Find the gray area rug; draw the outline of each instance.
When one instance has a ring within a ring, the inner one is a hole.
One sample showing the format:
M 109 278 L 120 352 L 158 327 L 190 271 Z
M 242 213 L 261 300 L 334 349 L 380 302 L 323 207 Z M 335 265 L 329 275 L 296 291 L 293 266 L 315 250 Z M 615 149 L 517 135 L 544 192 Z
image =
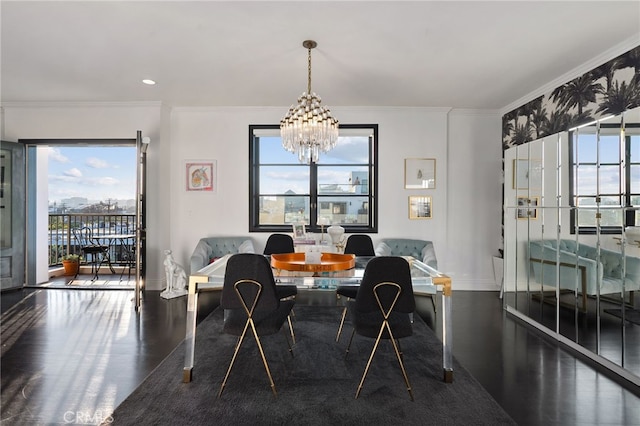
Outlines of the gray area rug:
M 222 396 L 218 399 L 217 394 L 232 355 L 235 337 L 221 334 L 222 314 L 218 308 L 198 326 L 196 336 L 195 364 L 192 383 L 182 383 L 184 342 L 116 409 L 112 417 L 115 425 L 156 425 L 169 424 L 192 425 L 217 424 L 250 425 L 428 425 L 494 425 L 515 423 L 479 383 L 454 360 L 454 382 L 448 384 L 443 382 L 442 343 L 420 317 L 415 318 L 414 335 L 400 340 L 406 367 L 416 401 L 411 401 L 390 341 L 381 341 L 359 399 L 355 399 L 355 392 L 375 340 L 355 335 L 348 359 L 343 355 L 352 329 L 347 322 L 340 343 L 334 341 L 341 310 L 337 307 L 315 306 L 296 306 L 294 324 L 296 339 L 293 358 L 289 353 L 282 333 L 261 338 L 278 394 L 274 398 L 253 337 L 245 339 Z

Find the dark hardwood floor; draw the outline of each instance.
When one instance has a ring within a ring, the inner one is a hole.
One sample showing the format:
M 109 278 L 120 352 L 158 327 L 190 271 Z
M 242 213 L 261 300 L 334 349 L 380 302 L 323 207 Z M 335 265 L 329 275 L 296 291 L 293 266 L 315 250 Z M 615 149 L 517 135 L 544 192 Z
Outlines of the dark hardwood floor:
M 186 297 L 163 300 L 158 292 L 146 291 L 140 313 L 134 311 L 131 291 L 52 288 L 26 289 L 2 294 L 1 423 L 5 425 L 96 424 L 109 419 L 109 415 L 182 340 L 185 332 Z M 455 357 L 520 425 L 640 425 L 640 389 L 627 385 L 623 386 L 606 373 L 573 355 L 505 313 L 497 293 L 453 291 L 453 352 Z M 439 314 L 435 315 L 429 299 L 422 299 L 418 301 L 419 312 L 440 336 Z M 199 321 L 217 307 L 218 292 L 204 292 L 199 299 Z M 298 303 L 322 304 L 335 302 L 335 295 L 327 292 L 299 296 Z

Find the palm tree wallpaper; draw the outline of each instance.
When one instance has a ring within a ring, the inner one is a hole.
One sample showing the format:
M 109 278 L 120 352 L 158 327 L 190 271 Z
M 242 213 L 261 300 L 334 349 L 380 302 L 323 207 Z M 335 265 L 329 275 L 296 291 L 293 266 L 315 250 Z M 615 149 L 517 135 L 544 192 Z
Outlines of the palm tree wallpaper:
M 535 140 L 545 136 L 563 131 L 608 115 L 616 115 L 633 108 L 640 106 L 640 46 L 629 51 L 540 97 L 504 115 L 502 119 L 503 150 Z

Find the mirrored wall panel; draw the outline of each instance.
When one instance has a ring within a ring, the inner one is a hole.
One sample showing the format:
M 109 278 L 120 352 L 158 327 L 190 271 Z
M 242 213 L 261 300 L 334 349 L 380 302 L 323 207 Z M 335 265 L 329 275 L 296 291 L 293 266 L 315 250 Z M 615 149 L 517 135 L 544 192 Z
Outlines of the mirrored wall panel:
M 558 339 L 571 342 L 603 359 L 640 379 L 640 110 L 634 109 L 617 116 L 604 118 L 599 121 L 511 148 L 505 152 L 504 219 L 504 302 L 509 309 L 521 314 Z

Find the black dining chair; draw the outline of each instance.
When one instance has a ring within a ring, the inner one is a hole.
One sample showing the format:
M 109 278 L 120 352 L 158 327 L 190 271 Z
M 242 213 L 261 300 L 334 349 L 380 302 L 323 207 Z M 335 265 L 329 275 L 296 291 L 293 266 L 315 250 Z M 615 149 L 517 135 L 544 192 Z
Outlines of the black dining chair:
M 294 253 L 295 250 L 293 238 L 289 235 L 276 233 L 277 234 L 272 234 L 268 237 L 263 254 L 265 255 Z M 297 294 L 297 287 L 294 285 L 287 285 L 279 284 L 276 288 L 276 293 L 280 299 L 294 298 Z M 289 315 L 288 322 L 293 343 L 295 343 L 295 335 L 291 318 Z
M 359 257 L 375 256 L 375 251 L 371 236 L 364 234 L 353 234 L 348 237 L 344 251 L 345 254 L 353 254 Z M 358 290 L 358 286 L 353 286 L 339 285 L 336 290 L 337 298 L 345 297 L 346 299 L 341 318 L 338 331 L 336 337 L 336 342 L 338 342 L 342 331 L 348 308 L 347 307 L 349 301 L 355 299 Z
M 391 342 L 412 402 L 414 397 L 399 348 L 399 339 L 413 335 L 412 321 L 415 308 L 415 301 L 412 284 L 409 264 L 403 257 L 384 256 L 374 258 L 367 264 L 360 287 L 354 301 L 350 302 L 350 314 L 354 327 L 346 352 L 347 356 L 355 334 L 376 339 L 354 398 L 358 398 L 375 354 L 381 339 L 387 339 Z
M 287 234 L 271 234 L 267 240 L 263 254 L 266 255 L 279 254 L 294 253 L 295 249 L 294 248 L 293 238 Z M 294 285 L 278 285 L 276 291 L 281 299 L 297 296 L 297 287 Z
M 272 234 L 268 237 L 263 254 L 266 255 L 277 254 L 290 253 L 294 253 L 294 243 L 293 239 L 290 235 L 286 234 L 279 234 Z
M 109 245 L 100 244 L 98 240 L 94 238 L 92 228 L 84 226 L 86 227 L 74 228 L 73 231 L 74 238 L 76 243 L 80 249 L 85 260 L 91 264 L 91 271 L 93 275 L 91 281 L 98 279 L 98 273 L 100 268 L 105 260 L 110 266 L 109 257 Z M 80 269 L 79 267 L 73 279 L 76 279 Z
M 375 256 L 375 251 L 374 246 L 372 240 L 370 236 L 365 234 L 353 234 L 348 237 L 345 247 L 344 252 L 346 254 L 353 254 L 357 256 Z
M 217 397 L 221 396 L 241 346 L 248 331 L 252 333 L 256 342 L 273 394 L 278 396 L 261 341 L 261 337 L 275 334 L 281 330 L 294 305 L 294 300 L 280 300 L 276 293 L 276 287 L 271 266 L 265 257 L 258 254 L 243 253 L 232 255 L 227 262 L 220 303 L 220 307 L 225 310 L 224 315 L 223 333 L 239 336 L 227 371 Z M 293 354 L 286 332 L 284 333 L 290 354 Z

